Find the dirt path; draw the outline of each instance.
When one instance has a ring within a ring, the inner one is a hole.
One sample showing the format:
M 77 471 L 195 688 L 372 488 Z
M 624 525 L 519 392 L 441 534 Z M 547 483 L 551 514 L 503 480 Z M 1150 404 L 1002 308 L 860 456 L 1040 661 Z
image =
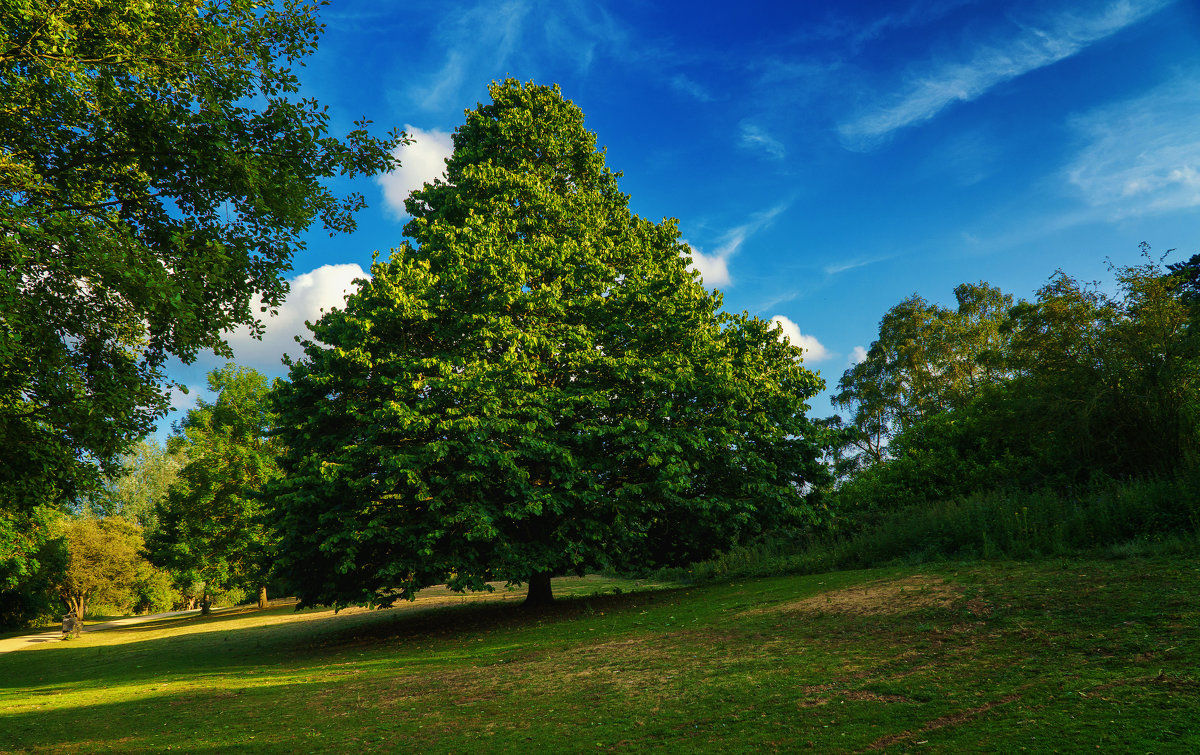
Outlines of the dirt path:
M 195 615 L 199 615 L 200 609 L 183 611 L 175 611 L 149 615 L 128 617 L 100 623 L 85 624 L 84 632 L 88 633 L 137 624 L 164 618 Z M 61 630 L 53 630 L 37 634 L 0 639 L 0 653 L 5 653 L 27 648 L 42 643 L 59 641 L 62 637 Z

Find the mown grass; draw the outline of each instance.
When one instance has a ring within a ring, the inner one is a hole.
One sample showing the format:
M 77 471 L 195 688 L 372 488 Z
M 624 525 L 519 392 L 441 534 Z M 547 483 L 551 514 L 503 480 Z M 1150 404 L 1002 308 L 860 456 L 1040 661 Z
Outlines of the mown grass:
M 630 591 L 631 584 L 596 579 L 556 583 L 559 594 L 576 593 L 543 612 L 524 611 L 513 593 L 470 599 L 423 594 L 417 603 L 385 612 L 252 610 L 115 630 L 0 656 L 0 748 L 9 752 L 511 752 L 656 751 L 983 752 L 1186 752 L 1200 750 L 1200 560 L 1179 558 L 946 564 L 719 583 L 696 587 Z

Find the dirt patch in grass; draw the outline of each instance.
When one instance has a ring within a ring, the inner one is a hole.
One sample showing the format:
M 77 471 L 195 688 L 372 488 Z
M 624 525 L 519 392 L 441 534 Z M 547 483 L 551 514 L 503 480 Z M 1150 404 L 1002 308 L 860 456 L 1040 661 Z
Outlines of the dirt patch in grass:
M 747 613 L 759 614 L 773 612 L 802 613 L 812 614 L 817 613 L 864 616 L 897 615 L 929 608 L 949 608 L 962 598 L 962 591 L 959 587 L 946 583 L 942 577 L 918 574 L 900 579 L 874 582 L 824 593 L 769 608 L 755 609 Z
M 819 707 L 831 704 L 836 701 L 875 702 L 889 704 L 911 704 L 915 702 L 911 699 L 902 695 L 878 693 L 867 690 L 849 690 L 843 689 L 834 694 L 819 694 L 814 697 L 806 697 L 797 701 L 797 706 L 802 709 Z M 824 692 L 831 691 L 836 685 L 818 685 L 808 689 L 820 689 Z
M 935 719 L 927 723 L 916 732 L 906 731 L 883 737 L 874 741 L 868 746 L 867 750 L 881 750 L 892 745 L 914 738 L 918 735 L 961 724 L 971 720 L 995 708 L 1020 699 L 1020 694 L 1011 694 L 989 703 L 956 713 Z

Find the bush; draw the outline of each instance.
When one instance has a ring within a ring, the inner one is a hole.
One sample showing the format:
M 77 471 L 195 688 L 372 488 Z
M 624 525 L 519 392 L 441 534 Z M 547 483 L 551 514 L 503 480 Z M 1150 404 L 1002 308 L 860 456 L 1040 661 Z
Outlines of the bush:
M 805 541 L 778 538 L 727 552 L 684 569 L 661 570 L 653 575 L 658 579 L 695 582 L 741 577 L 820 573 L 834 570 L 957 559 L 1027 558 L 1076 554 L 1089 554 L 1116 557 L 1144 554 L 1193 553 L 1200 548 L 1200 469 L 1174 477 L 1122 482 L 1099 478 L 1080 491 L 995 492 L 873 513 L 870 522 L 831 536 Z

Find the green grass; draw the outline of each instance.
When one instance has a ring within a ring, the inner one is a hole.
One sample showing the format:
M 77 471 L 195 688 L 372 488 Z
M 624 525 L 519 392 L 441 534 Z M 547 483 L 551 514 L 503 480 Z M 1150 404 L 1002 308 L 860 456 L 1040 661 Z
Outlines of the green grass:
M 556 581 L 558 595 L 575 594 L 546 611 L 524 612 L 514 592 L 467 599 L 431 592 L 396 610 L 373 612 L 250 610 L 115 630 L 0 656 L 0 750 L 21 752 L 572 752 L 657 750 L 667 752 L 906 752 L 1187 752 L 1200 750 L 1200 560 L 1131 558 L 1117 561 L 1079 560 L 926 565 L 649 590 L 598 578 Z

